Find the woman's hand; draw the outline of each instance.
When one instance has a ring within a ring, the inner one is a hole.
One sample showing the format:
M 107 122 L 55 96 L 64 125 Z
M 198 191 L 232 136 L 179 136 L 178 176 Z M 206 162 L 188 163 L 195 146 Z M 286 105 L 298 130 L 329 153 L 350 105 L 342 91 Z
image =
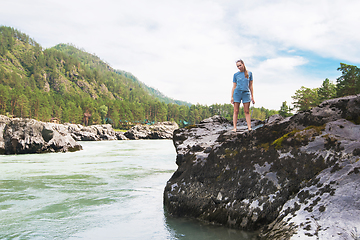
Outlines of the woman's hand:
M 254 105 L 255 103 L 255 101 L 253 97 L 251 97 L 251 100 Z
M 231 104 L 234 104 L 234 99 L 235 98 L 231 97 Z

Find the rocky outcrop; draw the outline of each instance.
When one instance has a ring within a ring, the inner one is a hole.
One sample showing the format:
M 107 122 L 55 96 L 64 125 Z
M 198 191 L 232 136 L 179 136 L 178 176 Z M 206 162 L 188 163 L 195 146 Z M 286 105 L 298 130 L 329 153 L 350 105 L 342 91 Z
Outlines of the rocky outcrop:
M 33 119 L 27 119 L 17 118 L 11 119 L 4 116 L 0 116 L 0 154 L 18 154 L 33 153 L 56 152 L 64 152 L 81 150 L 82 148 L 71 136 L 68 132 L 59 129 L 58 124 L 40 122 Z
M 173 140 L 177 153 L 176 161 L 178 168 L 166 185 L 164 192 L 164 205 L 169 213 L 176 216 L 185 216 L 244 230 L 260 230 L 259 238 L 267 239 L 359 239 L 360 221 L 360 136 L 360 95 L 325 101 L 317 107 L 285 119 L 277 115 L 270 118 L 264 123 L 255 123 L 251 132 L 242 130 L 233 134 L 231 122 L 217 116 L 205 120 L 196 126 L 179 129 L 174 132 Z
M 0 115 L 0 154 L 5 154 L 5 140 L 3 134 L 4 130 L 6 126 L 6 124 L 10 122 L 10 118 L 6 116 L 2 115 Z
M 73 124 L 65 123 L 64 126 L 71 135 L 76 141 L 91 141 L 112 140 L 125 140 L 123 133 L 119 132 L 115 132 L 111 125 L 109 124 L 99 125 L 83 126 L 79 124 Z
M 166 121 L 168 122 L 163 122 L 157 123 L 153 125 L 136 125 L 123 134 L 129 139 L 135 139 L 133 140 L 142 139 L 172 139 L 174 130 L 178 129 L 178 125 L 174 122 Z
M 118 131 L 117 132 L 116 130 L 115 135 L 118 141 L 119 140 L 127 140 L 129 139 L 125 136 L 124 132 Z

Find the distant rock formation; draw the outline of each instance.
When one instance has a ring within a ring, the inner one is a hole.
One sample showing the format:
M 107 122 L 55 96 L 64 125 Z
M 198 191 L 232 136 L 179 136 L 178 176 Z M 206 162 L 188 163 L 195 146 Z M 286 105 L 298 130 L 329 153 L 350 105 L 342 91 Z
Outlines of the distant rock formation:
M 77 151 L 82 149 L 81 145 L 76 142 L 67 131 L 60 128 L 58 124 L 41 122 L 33 119 L 21 118 L 17 118 L 11 119 L 0 114 L 0 154 L 19 154 L 34 153 L 57 152 Z
M 67 128 L 67 130 L 76 141 L 91 141 L 112 140 L 126 140 L 126 137 L 124 137 L 124 133 L 120 132 L 115 132 L 111 125 L 110 124 L 98 125 L 85 126 L 78 124 L 74 124 L 67 123 L 63 124 L 64 128 Z
M 259 237 L 263 239 L 304 239 L 310 237 L 317 239 L 360 239 L 360 95 L 324 101 L 317 107 L 285 119 L 278 115 L 270 118 L 264 123 L 258 122 L 253 124 L 254 131 L 231 132 L 232 123 L 218 116 L 206 119 L 196 126 L 179 129 L 174 132 L 173 140 L 177 153 L 176 162 L 178 169 L 168 181 L 164 191 L 164 205 L 169 213 L 176 216 L 186 216 L 239 229 L 260 231 Z
M 163 122 L 157 123 L 153 125 L 136 125 L 123 134 L 129 139 L 137 140 L 140 139 L 172 139 L 174 130 L 179 129 L 178 125 L 174 122 L 166 121 L 167 122 Z

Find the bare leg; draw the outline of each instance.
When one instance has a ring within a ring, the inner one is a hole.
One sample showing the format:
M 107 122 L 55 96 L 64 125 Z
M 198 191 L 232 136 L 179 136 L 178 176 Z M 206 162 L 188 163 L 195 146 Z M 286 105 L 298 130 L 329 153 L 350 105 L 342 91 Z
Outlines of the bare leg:
M 249 112 L 250 102 L 246 103 L 243 103 L 245 116 L 247 124 L 249 130 L 251 130 L 251 117 Z
M 237 126 L 237 122 L 239 110 L 240 103 L 235 102 L 234 105 L 233 121 L 233 131 L 236 132 Z

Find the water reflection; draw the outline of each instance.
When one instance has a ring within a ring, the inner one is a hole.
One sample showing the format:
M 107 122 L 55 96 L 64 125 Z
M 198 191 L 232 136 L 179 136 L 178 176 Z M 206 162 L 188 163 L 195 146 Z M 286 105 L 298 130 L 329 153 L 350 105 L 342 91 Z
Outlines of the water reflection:
M 222 226 L 207 224 L 194 219 L 184 218 L 180 218 L 171 216 L 165 212 L 165 222 L 168 233 L 169 232 L 171 240 L 179 239 L 184 240 L 198 240 L 202 239 L 211 240 L 255 240 L 257 234 L 234 229 L 227 228 Z

